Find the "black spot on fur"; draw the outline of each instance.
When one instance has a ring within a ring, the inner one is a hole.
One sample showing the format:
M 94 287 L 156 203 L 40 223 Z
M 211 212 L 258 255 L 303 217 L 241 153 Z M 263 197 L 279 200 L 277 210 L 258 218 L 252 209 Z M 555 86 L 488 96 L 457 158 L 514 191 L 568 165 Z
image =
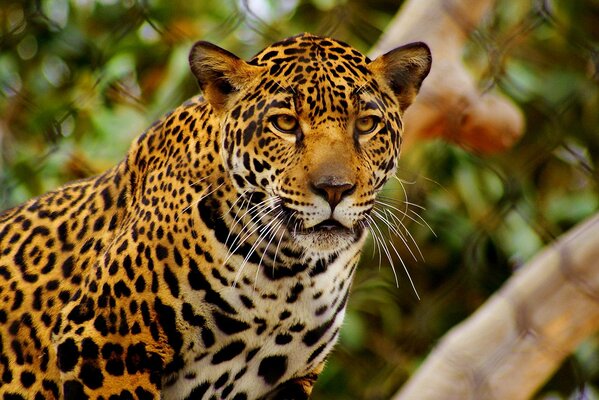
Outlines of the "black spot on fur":
M 246 346 L 244 342 L 240 340 L 236 340 L 228 344 L 222 348 L 216 353 L 214 355 L 211 362 L 216 365 L 226 361 L 228 361 L 234 358 L 238 355 L 244 350 Z
M 280 334 L 275 337 L 275 343 L 279 345 L 285 345 L 291 342 L 293 338 L 293 336 L 289 334 Z
M 260 363 L 258 371 L 258 375 L 262 377 L 266 383 L 270 385 L 274 385 L 286 372 L 287 368 L 287 357 L 282 355 L 277 355 L 264 358 Z
M 245 322 L 229 317 L 221 313 L 217 312 L 213 312 L 214 321 L 219 329 L 224 333 L 229 335 L 241 332 L 246 330 L 250 328 L 250 325 Z
M 167 337 L 168 342 L 175 352 L 179 352 L 183 343 L 182 333 L 177 329 L 177 324 L 175 312 L 172 307 L 164 304 L 162 302 L 159 298 L 156 298 L 154 305 L 159 322 L 163 330 Z
M 310 357 L 308 358 L 308 362 L 311 362 L 319 355 L 324 351 L 328 343 L 324 343 L 311 353 Z
M 111 395 L 108 400 L 134 400 L 134 398 L 132 394 L 129 390 L 123 390 L 117 395 Z
M 68 338 L 68 339 L 59 345 L 57 349 L 58 364 L 59 368 L 62 372 L 68 372 L 72 370 L 78 362 L 79 356 L 79 351 L 77 346 L 72 338 Z
M 193 290 L 202 290 L 206 292 L 205 299 L 207 302 L 217 306 L 223 311 L 230 314 L 235 314 L 238 312 L 220 296 L 217 292 L 213 290 L 206 278 L 199 269 L 198 265 L 194 259 L 190 258 L 189 261 L 189 266 L 188 281 Z
M 168 249 L 165 247 L 159 244 L 157 244 L 155 249 L 156 253 L 156 258 L 157 256 L 158 260 L 162 260 L 166 258 L 168 255 Z
M 63 278 L 67 279 L 71 277 L 73 271 L 74 263 L 73 256 L 69 256 L 63 263 L 61 269 L 62 267 Z
M 304 288 L 302 284 L 298 282 L 291 290 L 286 300 L 287 303 L 291 304 L 295 302 L 299 297 Z
M 205 327 L 204 326 L 201 333 L 201 337 L 205 347 L 208 348 L 215 344 L 215 340 L 214 333 L 209 329 Z
M 135 391 L 136 396 L 137 394 L 138 400 L 154 400 L 154 396 L 148 391 L 138 386 L 135 390 Z
M 244 306 L 248 309 L 252 309 L 255 307 L 253 302 L 251 299 L 244 295 L 240 295 L 240 299 Z
M 22 384 L 25 388 L 29 388 L 30 387 L 34 384 L 36 380 L 36 376 L 32 373 L 28 371 L 25 371 L 21 373 L 21 375 L 20 379 Z
M 57 384 L 53 381 L 46 379 L 42 380 L 42 388 L 47 391 L 51 392 L 54 396 L 56 398 L 60 397 L 59 396 L 59 388 Z
M 17 310 L 22 305 L 23 299 L 23 293 L 21 290 L 17 289 L 14 294 L 14 298 L 12 308 L 11 306 L 11 311 Z
M 92 364 L 88 363 L 84 363 L 81 367 L 79 377 L 84 384 L 91 389 L 96 389 L 102 386 L 104 378 L 101 370 L 96 366 Z
M 179 284 L 175 274 L 172 271 L 169 267 L 165 265 L 163 274 L 165 282 L 166 282 L 170 292 L 173 297 L 178 298 L 179 294 Z
M 125 365 L 123 359 L 124 348 L 119 344 L 106 343 L 102 348 L 102 356 L 106 361 L 106 370 L 110 375 L 119 376 L 124 375 Z
M 69 380 L 64 383 L 63 388 L 63 392 L 64 400 L 85 400 L 90 398 L 85 394 L 84 389 L 82 383 L 74 380 Z
M 3 400 L 25 400 L 25 398 L 18 394 L 10 393 L 5 393 L 3 396 Z
M 131 293 L 131 291 L 125 282 L 121 279 L 122 280 L 117 281 L 114 286 L 114 293 L 116 298 L 126 297 L 130 297 Z
M 90 297 L 84 296 L 79 304 L 74 307 L 68 315 L 67 318 L 77 324 L 81 324 L 92 319 L 94 315 L 94 300 Z
M 93 340 L 94 339 L 86 338 L 82 341 L 81 355 L 83 358 L 88 359 L 94 359 L 98 358 L 99 353 L 99 349 L 97 345 Z
M 221 387 L 228 381 L 229 377 L 229 373 L 227 372 L 225 372 L 215 381 L 214 386 L 217 389 Z
M 334 317 L 327 321 L 323 324 L 307 332 L 306 333 L 303 338 L 303 342 L 308 346 L 312 346 L 318 342 L 322 337 L 332 326 L 334 321 Z
M 187 396 L 186 400 L 204 399 L 202 398 L 210 386 L 210 383 L 206 382 L 198 386 L 193 389 L 191 393 Z
M 112 204 L 113 204 L 111 195 L 108 189 L 107 188 L 103 190 L 102 189 L 101 195 L 103 199 L 104 205 L 104 209 L 105 211 L 109 210 L 112 206 Z
M 182 315 L 185 321 L 189 322 L 192 326 L 196 326 L 199 327 L 203 326 L 205 322 L 205 318 L 203 316 L 195 314 L 191 305 L 191 304 L 187 302 L 183 304 L 182 309 Z

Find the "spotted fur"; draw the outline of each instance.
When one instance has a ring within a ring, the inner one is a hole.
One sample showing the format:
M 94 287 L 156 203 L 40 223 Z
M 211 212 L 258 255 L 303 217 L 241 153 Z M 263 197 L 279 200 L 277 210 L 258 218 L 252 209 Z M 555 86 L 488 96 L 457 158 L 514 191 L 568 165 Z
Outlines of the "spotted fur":
M 366 234 L 366 218 L 381 187 L 395 171 L 401 143 L 402 116 L 430 68 L 430 52 L 420 43 L 398 48 L 372 61 L 351 47 L 335 40 L 304 34 L 275 43 L 247 62 L 207 42 L 197 42 L 190 53 L 190 65 L 203 93 L 156 122 L 133 143 L 124 160 L 100 176 L 74 182 L 0 214 L 0 392 L 4 399 L 307 399 L 338 336 L 353 275 Z

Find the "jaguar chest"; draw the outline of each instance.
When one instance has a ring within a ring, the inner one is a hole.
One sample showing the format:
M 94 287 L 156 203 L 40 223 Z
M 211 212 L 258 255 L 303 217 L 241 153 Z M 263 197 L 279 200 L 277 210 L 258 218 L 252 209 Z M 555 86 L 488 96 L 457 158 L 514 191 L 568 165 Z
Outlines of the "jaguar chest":
M 361 244 L 357 244 L 337 256 L 334 262 L 324 267 L 313 266 L 296 275 L 271 281 L 255 269 L 259 266 L 249 265 L 244 268 L 244 276 L 235 287 L 222 285 L 215 289 L 223 300 L 234 308 L 234 314 L 212 310 L 206 319 L 206 324 L 214 336 L 210 348 L 204 349 L 199 345 L 196 352 L 189 352 L 183 368 L 164 380 L 163 399 L 205 398 L 228 399 L 255 399 L 263 397 L 278 385 L 292 378 L 304 375 L 322 363 L 337 339 L 344 314 L 352 278 Z M 186 341 L 190 347 L 196 338 L 192 337 Z

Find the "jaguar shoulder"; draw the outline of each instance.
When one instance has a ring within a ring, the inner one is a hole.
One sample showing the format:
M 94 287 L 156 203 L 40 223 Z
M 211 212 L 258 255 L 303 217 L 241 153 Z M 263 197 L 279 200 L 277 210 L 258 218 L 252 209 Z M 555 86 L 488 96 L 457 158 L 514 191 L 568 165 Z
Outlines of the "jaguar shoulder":
M 100 176 L 72 183 L 0 214 L 0 391 L 6 399 L 271 399 L 307 399 L 339 334 L 352 279 L 367 230 L 368 216 L 379 190 L 395 171 L 400 151 L 403 112 L 412 101 L 429 70 L 432 57 L 422 42 L 400 47 L 372 61 L 348 45 L 332 39 L 303 34 L 273 44 L 247 62 L 208 42 L 195 43 L 189 61 L 204 96 L 188 101 L 151 126 L 132 145 L 124 160 Z

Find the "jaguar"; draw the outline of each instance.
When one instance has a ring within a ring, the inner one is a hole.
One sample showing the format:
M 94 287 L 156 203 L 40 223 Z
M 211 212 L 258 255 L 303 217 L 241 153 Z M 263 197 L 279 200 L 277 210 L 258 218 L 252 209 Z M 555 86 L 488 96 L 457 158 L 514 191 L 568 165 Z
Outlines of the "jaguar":
M 402 115 L 415 97 L 431 66 L 431 53 L 424 43 L 412 43 L 395 49 L 372 60 L 341 41 L 305 33 L 277 42 L 247 61 L 205 40 L 194 44 L 189 55 L 190 68 L 202 92 L 153 124 L 132 143 L 123 161 L 100 175 L 71 183 L 0 213 L 0 391 L 5 399 L 173 399 L 307 399 L 339 335 L 356 266 L 370 227 L 368 216 L 383 185 L 396 172 L 402 139 Z

